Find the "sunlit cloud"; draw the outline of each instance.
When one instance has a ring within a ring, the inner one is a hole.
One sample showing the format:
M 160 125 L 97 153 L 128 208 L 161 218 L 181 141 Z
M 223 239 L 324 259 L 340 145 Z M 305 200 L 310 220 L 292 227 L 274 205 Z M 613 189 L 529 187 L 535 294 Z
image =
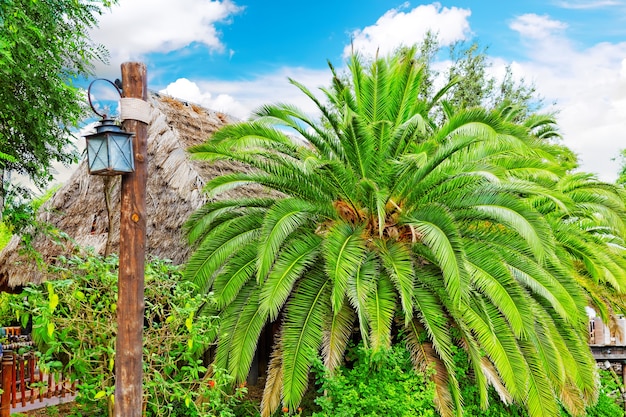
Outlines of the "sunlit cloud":
M 353 49 L 362 53 L 370 55 L 377 53 L 385 55 L 402 46 L 410 46 L 422 42 L 427 32 L 437 33 L 440 45 L 449 45 L 468 38 L 471 34 L 468 18 L 471 14 L 471 10 L 454 7 L 443 7 L 438 3 L 419 6 L 407 11 L 409 4 L 405 2 L 401 7 L 392 9 L 379 18 L 374 25 L 353 31 L 352 36 L 352 43 L 344 48 L 344 56 L 350 55 Z
M 212 80 L 196 80 L 180 79 L 168 85 L 162 92 L 212 109 L 230 114 L 240 119 L 247 119 L 253 111 L 263 105 L 271 103 L 288 103 L 296 106 L 306 113 L 313 115 L 317 113 L 317 109 L 312 101 L 295 86 L 289 82 L 289 78 L 296 80 L 307 87 L 315 94 L 321 94 L 319 88 L 328 86 L 330 82 L 330 71 L 324 70 L 311 70 L 303 68 L 284 68 L 274 73 L 259 76 L 253 79 L 242 81 Z
M 217 23 L 224 24 L 230 22 L 232 17 L 244 9 L 230 0 L 211 1 L 201 0 L 178 0 L 175 5 L 169 0 L 119 0 L 118 4 L 113 6 L 99 18 L 99 27 L 92 31 L 91 38 L 96 42 L 105 46 L 111 52 L 110 65 L 117 68 L 122 61 L 139 60 L 146 54 L 156 52 L 165 53 L 178 50 L 193 44 L 203 45 L 212 53 L 225 53 L 225 47 L 220 38 L 220 34 L 216 27 Z
M 576 0 L 570 0 L 568 1 L 559 1 L 555 3 L 558 7 L 561 7 L 567 9 L 578 9 L 582 10 L 589 9 L 594 9 L 624 5 L 625 3 L 624 1 L 612 0 L 582 0 L 584 1 Z
M 547 16 L 542 16 L 534 14 L 526 14 L 516 18 L 510 25 L 511 29 L 519 33 L 523 37 L 535 39 L 540 39 L 562 31 L 567 28 L 567 24 L 558 20 L 554 20 Z
M 530 18 L 526 15 L 511 23 L 511 28 L 519 33 L 525 46 L 528 59 L 514 63 L 516 72 L 535 84 L 539 93 L 544 96 L 547 103 L 556 102 L 557 119 L 564 138 L 564 143 L 580 156 L 582 170 L 597 173 L 602 180 L 611 181 L 616 178 L 620 164 L 615 160 L 621 149 L 626 148 L 626 43 L 600 43 L 587 48 L 580 47 L 566 37 L 563 31 L 564 24 L 544 16 Z

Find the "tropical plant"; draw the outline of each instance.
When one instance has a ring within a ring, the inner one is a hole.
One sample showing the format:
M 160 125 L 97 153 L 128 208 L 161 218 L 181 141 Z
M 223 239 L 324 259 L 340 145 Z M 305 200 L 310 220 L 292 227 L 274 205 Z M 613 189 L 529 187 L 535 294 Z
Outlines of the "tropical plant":
M 626 230 L 624 203 L 626 195 L 622 187 L 601 182 L 593 175 L 585 173 L 572 173 L 552 182 L 551 187 L 562 192 L 562 201 L 570 201 L 565 207 L 543 198 L 533 198 L 533 203 L 544 216 L 552 227 L 558 245 L 556 249 L 560 257 L 570 259 L 569 264 L 574 267 L 569 274 L 575 278 L 588 295 L 588 302 L 597 312 L 605 323 L 609 323 L 613 315 L 626 312 L 626 280 L 626 259 L 624 255 L 626 244 L 624 237 Z
M 575 258 L 562 256 L 566 235 L 535 204 L 546 199 L 567 212 L 574 211 L 578 202 L 549 187 L 573 165 L 561 163 L 572 155 L 549 141 L 555 133 L 551 117 L 514 117 L 514 106 L 459 108 L 441 100 L 454 83 L 424 99 L 425 67 L 413 47 L 370 62 L 355 54 L 348 62 L 349 74 L 341 74 L 331 66 L 332 86 L 323 90 L 325 102 L 295 80 L 290 80 L 318 107 L 322 120 L 316 121 L 288 103 L 262 106 L 251 120 L 224 127 L 205 143 L 190 149 L 193 157 L 207 161 L 238 161 L 250 169 L 222 175 L 206 184 L 211 201 L 190 218 L 186 230 L 195 250 L 183 273 L 203 291 L 214 292 L 217 306 L 206 311 L 221 316 L 214 366 L 227 369 L 239 383 L 246 379 L 262 328 L 273 321 L 281 323 L 271 358 L 262 405 L 262 415 L 268 416 L 282 405 L 293 413 L 305 392 L 311 364 L 321 350 L 324 365 L 332 372 L 342 363 L 349 340 L 355 337 L 374 353 L 387 349 L 396 341 L 396 330 L 405 335 L 415 369 L 431 372 L 435 387 L 435 404 L 442 417 L 462 413 L 462 401 L 452 347 L 465 349 L 483 408 L 488 406 L 488 390 L 491 385 L 505 402 L 521 403 L 532 416 L 558 416 L 559 403 L 576 416 L 596 399 L 596 366 L 587 346 L 585 293 L 571 275 Z M 257 197 L 223 197 L 223 193 L 248 186 Z

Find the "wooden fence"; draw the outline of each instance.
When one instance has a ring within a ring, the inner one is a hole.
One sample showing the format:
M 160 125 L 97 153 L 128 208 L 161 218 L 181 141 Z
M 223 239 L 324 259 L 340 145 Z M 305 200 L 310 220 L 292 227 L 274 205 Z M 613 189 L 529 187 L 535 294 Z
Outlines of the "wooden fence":
M 75 383 L 70 383 L 62 373 L 44 373 L 38 365 L 38 356 L 36 352 L 28 349 L 33 344 L 29 342 L 19 342 L 3 345 L 3 354 L 1 360 L 1 371 L 0 388 L 2 392 L 0 399 L 0 417 L 9 417 L 11 413 L 48 406 L 52 399 L 58 399 L 73 398 L 76 387 Z

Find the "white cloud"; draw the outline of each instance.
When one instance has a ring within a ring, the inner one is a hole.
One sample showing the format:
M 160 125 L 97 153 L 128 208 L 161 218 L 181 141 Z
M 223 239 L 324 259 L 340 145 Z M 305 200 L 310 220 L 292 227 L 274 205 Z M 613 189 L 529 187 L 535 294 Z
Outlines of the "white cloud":
M 296 87 L 289 83 L 288 78 L 293 78 L 307 87 L 315 94 L 318 92 L 317 88 L 330 85 L 330 70 L 311 70 L 300 68 L 283 68 L 276 73 L 264 75 L 248 81 L 198 80 L 180 79 L 164 88 L 161 92 L 219 111 L 244 119 L 250 116 L 251 112 L 262 105 L 272 103 L 288 103 L 296 106 L 305 112 L 312 115 L 317 113 L 317 109 L 313 102 Z
M 514 66 L 517 72 L 536 85 L 539 93 L 549 102 L 556 101 L 556 105 L 558 122 L 564 137 L 563 143 L 579 155 L 582 170 L 597 173 L 602 180 L 612 181 L 617 177 L 619 163 L 612 160 L 619 155 L 620 150 L 626 148 L 626 42 L 618 43 L 600 43 L 588 48 L 581 48 L 565 37 L 561 30 L 563 25 L 546 17 L 538 19 L 532 18 L 519 19 L 511 24 L 511 28 L 519 32 L 526 47 L 529 60 L 516 62 Z M 534 26 L 527 22 L 536 22 Z
M 543 38 L 557 32 L 559 32 L 567 28 L 567 24 L 566 23 L 551 19 L 547 16 L 541 16 L 534 14 L 525 14 L 517 18 L 511 23 L 510 28 L 520 33 L 521 36 L 536 39 Z
M 376 24 L 352 32 L 352 45 L 347 45 L 344 49 L 344 56 L 350 56 L 353 47 L 360 52 L 373 55 L 378 51 L 385 56 L 401 45 L 408 46 L 422 42 L 426 33 L 430 31 L 438 34 L 438 38 L 441 45 L 449 45 L 457 41 L 465 40 L 470 34 L 470 29 L 468 18 L 471 14 L 471 10 L 454 7 L 443 7 L 438 3 L 427 5 L 421 5 L 407 12 L 400 11 L 410 5 L 406 2 L 399 8 L 390 10 L 377 20 Z
M 220 40 L 219 33 L 215 26 L 216 23 L 227 23 L 232 16 L 243 9 L 229 0 L 212 1 L 200 0 L 177 0 L 175 4 L 169 0 L 119 0 L 119 3 L 103 14 L 99 20 L 99 27 L 92 31 L 91 36 L 94 41 L 102 44 L 111 52 L 111 66 L 117 67 L 124 61 L 140 59 L 144 55 L 151 52 L 165 53 L 183 48 L 195 42 L 205 45 L 213 52 L 224 52 L 225 47 Z
M 562 1 L 556 2 L 557 6 L 567 9 L 578 9 L 582 10 L 587 9 L 594 9 L 607 7 L 616 6 L 623 4 L 623 1 L 611 0 L 572 0 L 568 1 Z
M 165 88 L 159 92 L 198 104 L 204 107 L 223 112 L 236 117 L 243 119 L 249 114 L 249 110 L 231 96 L 227 94 L 219 94 L 215 99 L 210 92 L 203 92 L 196 83 L 185 78 L 181 78 L 170 84 Z

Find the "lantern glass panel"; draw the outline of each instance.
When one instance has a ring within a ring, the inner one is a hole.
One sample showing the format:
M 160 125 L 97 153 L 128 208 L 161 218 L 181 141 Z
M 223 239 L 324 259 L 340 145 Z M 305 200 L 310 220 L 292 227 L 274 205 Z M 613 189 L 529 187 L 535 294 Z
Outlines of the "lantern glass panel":
M 132 152 L 132 136 L 123 134 L 109 133 L 109 139 L 108 143 L 109 149 L 109 164 L 112 169 L 119 172 L 134 172 L 134 160 Z
M 87 146 L 89 169 L 90 172 L 97 172 L 108 169 L 109 165 L 106 135 L 93 135 L 97 137 L 90 137 L 87 141 Z

